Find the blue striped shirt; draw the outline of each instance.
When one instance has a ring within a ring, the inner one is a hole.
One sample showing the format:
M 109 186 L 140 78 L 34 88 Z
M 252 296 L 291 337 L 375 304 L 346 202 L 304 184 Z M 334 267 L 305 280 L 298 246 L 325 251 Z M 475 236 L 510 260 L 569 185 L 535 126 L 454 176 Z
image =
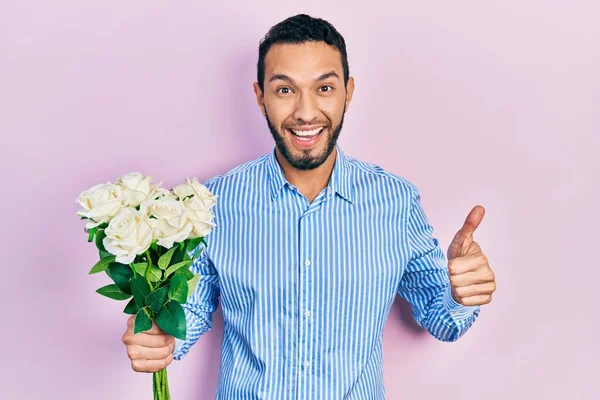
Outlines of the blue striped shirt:
M 334 168 L 328 185 L 311 203 L 286 179 L 273 151 L 226 173 L 208 180 L 205 185 L 220 198 L 214 208 L 216 227 L 207 238 L 207 246 L 190 269 L 201 276 L 198 288 L 184 306 L 187 322 L 187 341 L 177 340 L 174 358 L 180 360 L 211 326 L 211 316 L 221 301 L 224 323 L 221 363 L 217 393 L 217 399 L 384 399 L 382 339 L 384 325 L 397 294 L 409 301 L 415 321 L 440 341 L 455 341 L 465 333 L 479 315 L 480 307 L 464 307 L 452 299 L 445 257 L 420 204 L 419 193 L 413 184 L 372 164 L 344 155 L 338 144 Z

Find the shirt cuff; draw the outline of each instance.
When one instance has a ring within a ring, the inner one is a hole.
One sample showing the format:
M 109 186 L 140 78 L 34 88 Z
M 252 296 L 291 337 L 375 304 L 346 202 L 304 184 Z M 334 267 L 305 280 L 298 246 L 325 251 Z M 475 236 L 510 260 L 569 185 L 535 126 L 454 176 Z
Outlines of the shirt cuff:
M 444 293 L 443 300 L 444 306 L 455 322 L 461 322 L 471 317 L 475 311 L 477 311 L 481 306 L 465 306 L 455 301 L 451 293 L 451 285 L 448 285 Z
M 190 350 L 191 346 L 195 344 L 201 335 L 209 331 L 211 324 L 210 313 L 203 313 L 204 315 L 199 316 L 188 310 L 187 303 L 182 305 L 182 307 L 186 316 L 186 340 L 176 339 L 176 345 L 173 355 L 175 360 L 180 360 L 184 358 Z
M 175 338 L 175 341 L 176 345 L 173 354 L 175 355 L 179 355 L 183 346 L 183 345 L 185 342 L 185 341 L 178 338 Z M 179 358 L 180 357 L 176 358 L 179 359 Z

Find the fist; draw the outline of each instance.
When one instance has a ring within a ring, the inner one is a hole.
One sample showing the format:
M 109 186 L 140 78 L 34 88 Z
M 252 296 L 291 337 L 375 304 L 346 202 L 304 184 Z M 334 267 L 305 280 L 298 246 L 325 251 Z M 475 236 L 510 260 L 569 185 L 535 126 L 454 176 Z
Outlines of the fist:
M 158 327 L 154 321 L 152 321 L 153 326 L 150 330 L 134 334 L 134 326 L 135 316 L 130 316 L 127 321 L 127 328 L 122 338 L 123 343 L 126 345 L 127 353 L 131 361 L 132 369 L 137 372 L 143 372 L 152 373 L 166 368 L 173 360 L 173 354 L 175 347 L 175 338 L 167 334 Z
M 496 282 L 495 275 L 489 265 L 488 259 L 484 254 L 479 244 L 474 241 L 473 234 L 480 224 L 485 213 L 485 209 L 480 206 L 475 206 L 467 217 L 462 227 L 456 234 L 448 250 L 448 270 L 452 296 L 456 302 L 466 306 L 472 306 L 488 304 L 492 301 L 492 296 L 496 289 Z
M 492 296 L 496 289 L 495 275 L 489 265 L 487 257 L 480 251 L 474 254 L 463 256 L 450 260 L 449 265 L 449 277 L 452 288 L 452 296 L 456 302 L 466 306 L 484 305 L 491 302 Z

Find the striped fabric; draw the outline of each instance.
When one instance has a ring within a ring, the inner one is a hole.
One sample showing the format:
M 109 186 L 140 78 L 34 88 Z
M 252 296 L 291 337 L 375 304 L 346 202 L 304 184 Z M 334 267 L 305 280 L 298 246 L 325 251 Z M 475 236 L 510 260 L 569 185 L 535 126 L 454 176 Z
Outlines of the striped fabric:
M 336 161 L 329 184 L 311 203 L 285 178 L 273 151 L 204 183 L 220 198 L 214 209 L 217 226 L 207 238 L 207 245 L 191 269 L 202 276 L 198 288 L 185 305 L 188 332 L 186 341 L 177 340 L 174 359 L 181 360 L 201 335 L 211 328 L 211 316 L 220 301 L 224 319 L 221 365 L 217 393 L 217 399 L 385 399 L 382 355 L 382 332 L 397 293 L 410 303 L 415 320 L 440 341 L 455 341 L 465 333 L 479 315 L 480 307 L 464 307 L 452 300 L 445 259 L 420 204 L 418 191 L 411 183 L 376 166 L 345 155 L 337 145 Z

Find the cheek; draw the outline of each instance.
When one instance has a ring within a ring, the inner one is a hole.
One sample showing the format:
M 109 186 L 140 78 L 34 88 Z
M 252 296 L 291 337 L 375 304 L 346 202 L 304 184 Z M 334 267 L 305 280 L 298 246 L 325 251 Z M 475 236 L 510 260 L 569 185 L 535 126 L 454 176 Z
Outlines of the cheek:
M 294 110 L 294 102 L 290 99 L 265 98 L 265 107 L 269 118 L 272 124 L 279 129 L 285 121 L 292 117 Z
M 319 108 L 324 115 L 331 121 L 334 126 L 338 124 L 342 117 L 344 109 L 345 97 L 343 96 L 331 96 L 333 97 L 323 98 L 318 102 Z

